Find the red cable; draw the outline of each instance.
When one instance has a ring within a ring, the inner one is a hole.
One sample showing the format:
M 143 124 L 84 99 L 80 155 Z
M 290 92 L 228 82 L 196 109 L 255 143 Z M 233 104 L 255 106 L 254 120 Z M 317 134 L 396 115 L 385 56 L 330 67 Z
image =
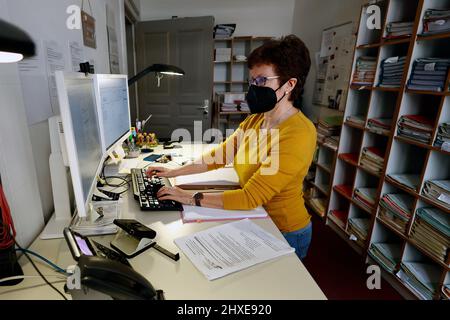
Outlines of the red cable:
M 16 232 L 13 221 L 11 216 L 10 209 L 5 196 L 2 185 L 0 183 L 0 212 L 1 216 L 0 235 L 0 249 L 5 249 L 11 247 L 14 243 L 14 239 L 16 236 Z M 10 235 L 12 231 L 12 236 Z

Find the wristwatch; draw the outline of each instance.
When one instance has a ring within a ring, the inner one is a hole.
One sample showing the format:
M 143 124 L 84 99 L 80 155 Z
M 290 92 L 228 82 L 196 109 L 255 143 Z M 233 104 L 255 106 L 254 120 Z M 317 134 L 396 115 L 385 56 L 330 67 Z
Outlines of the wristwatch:
M 201 201 L 204 197 L 203 193 L 199 192 L 198 192 L 194 194 L 193 197 L 196 206 L 201 206 Z

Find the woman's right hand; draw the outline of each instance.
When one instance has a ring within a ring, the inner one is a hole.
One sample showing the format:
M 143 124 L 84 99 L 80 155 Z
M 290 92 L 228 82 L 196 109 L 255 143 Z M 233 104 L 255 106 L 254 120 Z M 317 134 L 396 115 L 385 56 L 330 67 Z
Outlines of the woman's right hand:
M 176 172 L 174 169 L 170 169 L 165 167 L 158 167 L 154 166 L 156 167 L 149 167 L 146 172 L 147 176 L 151 177 L 154 176 L 161 177 L 172 178 L 177 176 Z

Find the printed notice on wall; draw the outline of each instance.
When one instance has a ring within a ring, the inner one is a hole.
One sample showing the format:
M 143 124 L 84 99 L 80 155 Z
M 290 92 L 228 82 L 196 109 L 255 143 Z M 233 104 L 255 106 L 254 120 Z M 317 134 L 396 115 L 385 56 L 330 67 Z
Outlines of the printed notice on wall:
M 69 44 L 70 53 L 71 57 L 72 71 L 77 73 L 80 69 L 80 63 L 84 62 L 84 50 L 80 43 L 76 41 L 70 41 Z
M 64 70 L 65 68 L 64 56 L 62 48 L 56 41 L 45 41 L 44 44 L 45 55 L 47 67 L 47 76 L 49 88 L 50 100 L 53 114 L 59 114 L 59 105 L 56 84 L 55 72 L 59 70 Z
M 45 60 L 41 43 L 36 43 L 36 54 L 34 57 L 25 59 L 18 63 L 18 67 L 20 79 L 22 86 L 23 99 L 28 123 L 29 126 L 46 120 L 53 115 L 53 111 L 51 105 L 48 84 L 46 77 Z

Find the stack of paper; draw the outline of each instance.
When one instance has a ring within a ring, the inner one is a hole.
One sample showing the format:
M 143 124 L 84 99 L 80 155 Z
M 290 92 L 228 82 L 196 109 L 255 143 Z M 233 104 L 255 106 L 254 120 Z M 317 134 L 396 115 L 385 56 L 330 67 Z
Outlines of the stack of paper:
M 221 111 L 224 112 L 236 112 L 237 110 L 237 105 L 233 103 L 222 103 L 221 106 Z
M 450 122 L 446 123 L 444 123 L 439 126 L 438 132 L 436 140 L 434 144 L 437 147 L 442 148 L 444 144 L 449 145 L 450 143 Z
M 372 243 L 369 249 L 368 254 L 389 272 L 394 274 L 397 264 L 401 258 L 401 244 L 395 243 Z
M 356 241 L 360 246 L 364 246 L 364 244 L 367 238 L 370 225 L 370 219 L 366 218 L 349 218 L 348 223 L 348 230 L 349 234 L 354 236 L 355 238 L 356 236 Z
M 402 136 L 421 142 L 428 144 L 431 143 L 432 136 L 433 132 L 433 122 L 429 119 L 421 115 L 405 115 L 400 118 L 398 125 L 398 135 Z
M 324 216 L 325 214 L 325 210 L 327 203 L 327 199 L 323 198 L 312 198 L 308 200 L 308 204 L 314 209 L 318 212 L 319 212 L 321 216 Z
M 381 64 L 380 82 L 379 85 L 380 87 L 395 88 L 399 88 L 401 85 L 403 79 L 403 75 L 405 67 L 406 57 L 400 57 L 391 57 L 384 60 Z
M 406 285 L 420 297 L 425 300 L 432 300 L 434 295 L 438 288 L 438 284 L 440 280 L 441 273 L 441 269 L 437 265 L 433 264 L 424 263 L 416 262 L 401 262 L 400 270 L 397 275 Z
M 432 58 L 421 58 L 423 59 L 418 59 L 414 62 L 413 69 L 410 79 L 408 82 L 408 88 L 412 90 L 421 90 L 428 91 L 439 92 L 443 91 L 447 77 L 448 70 L 450 66 L 450 59 Z
M 416 174 L 388 174 L 388 178 L 389 177 L 405 187 L 414 190 L 416 192 L 420 182 L 420 176 Z
M 240 111 L 243 112 L 250 112 L 250 109 L 247 102 L 241 102 L 240 105 Z
M 380 206 L 379 217 L 388 224 L 403 233 L 406 233 L 406 228 L 411 218 L 411 213 L 414 203 L 414 199 L 408 195 L 404 194 L 384 194 L 380 201 Z
M 375 188 L 356 188 L 354 192 L 354 199 L 358 201 L 364 206 L 370 210 L 375 206 L 377 189 Z
M 236 28 L 236 24 L 219 24 L 214 27 L 214 38 L 220 39 L 227 38 L 231 37 L 233 34 Z
M 373 85 L 375 78 L 377 59 L 376 57 L 363 56 L 358 59 L 356 65 L 356 69 L 353 78 L 352 84 L 357 85 Z
M 333 116 L 331 117 L 327 117 L 323 119 L 319 120 L 318 127 L 317 131 L 318 141 L 323 142 L 324 142 L 327 137 L 335 136 L 339 136 L 342 125 L 343 117 L 341 116 Z
M 340 139 L 340 136 L 330 136 L 325 138 L 324 145 L 327 146 L 332 149 L 336 151 L 337 150 Z
M 435 208 L 419 208 L 416 213 L 416 217 L 413 226 L 412 225 L 411 238 L 413 239 L 431 255 L 446 264 L 446 261 L 450 244 L 450 215 Z
M 430 180 L 425 182 L 422 194 L 429 199 L 442 205 L 450 210 L 450 180 Z
M 444 284 L 441 291 L 442 291 L 442 299 L 446 300 L 450 300 L 450 284 Z
M 446 10 L 436 9 L 427 9 L 424 14 L 423 23 L 424 27 L 423 34 L 427 35 L 432 34 L 436 34 L 450 32 L 450 9 Z
M 361 126 L 364 126 L 366 121 L 366 116 L 362 115 L 351 115 L 346 118 L 346 121 L 353 124 Z
M 389 39 L 393 39 L 403 37 L 411 36 L 413 32 L 414 22 L 391 22 L 386 25 L 386 34 L 387 34 L 386 38 Z
M 379 174 L 382 172 L 384 164 L 384 156 L 383 152 L 379 149 L 375 147 L 364 147 L 362 153 L 360 165 L 363 167 L 375 173 L 375 174 Z
M 183 205 L 182 218 L 183 222 L 188 223 L 196 222 L 219 221 L 248 219 L 254 219 L 267 218 L 268 215 L 265 209 L 261 207 L 253 210 L 230 210 L 216 209 L 194 206 Z
M 374 118 L 368 120 L 368 124 L 367 126 L 370 130 L 375 132 L 381 134 L 389 135 L 392 125 L 392 118 Z

